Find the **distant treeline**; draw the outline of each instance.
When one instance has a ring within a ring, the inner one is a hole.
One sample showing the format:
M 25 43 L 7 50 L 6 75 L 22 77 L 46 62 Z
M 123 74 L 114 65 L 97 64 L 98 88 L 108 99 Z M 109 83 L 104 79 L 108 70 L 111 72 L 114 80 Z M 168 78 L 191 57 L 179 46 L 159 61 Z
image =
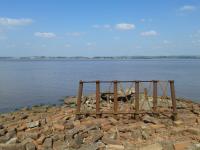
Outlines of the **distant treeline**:
M 123 60 L 140 59 L 200 59 L 200 56 L 112 56 L 104 56 L 88 57 L 77 56 L 73 57 L 65 57 L 61 56 L 55 57 L 39 56 L 35 56 L 31 57 L 0 57 L 0 60 Z

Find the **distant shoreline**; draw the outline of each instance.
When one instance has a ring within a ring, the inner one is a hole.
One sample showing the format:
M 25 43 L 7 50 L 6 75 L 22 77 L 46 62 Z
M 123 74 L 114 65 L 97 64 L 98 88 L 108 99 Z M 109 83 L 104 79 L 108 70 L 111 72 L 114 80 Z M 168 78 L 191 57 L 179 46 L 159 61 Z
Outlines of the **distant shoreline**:
M 200 56 L 112 56 L 105 56 L 87 57 L 78 56 L 72 57 L 64 57 L 60 56 L 56 57 L 38 56 L 35 56 L 31 57 L 0 57 L 0 60 L 127 60 L 144 59 L 200 59 Z

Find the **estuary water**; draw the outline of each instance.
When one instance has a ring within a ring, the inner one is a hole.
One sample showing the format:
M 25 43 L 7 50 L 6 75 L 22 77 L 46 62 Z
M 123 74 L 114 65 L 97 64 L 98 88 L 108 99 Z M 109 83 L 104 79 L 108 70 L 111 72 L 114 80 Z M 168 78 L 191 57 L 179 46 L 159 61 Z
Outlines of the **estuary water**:
M 44 61 L 46 60 L 34 61 L 29 60 L 25 61 L 20 60 L 0 61 L 0 112 L 3 112 L 12 110 L 26 106 L 30 106 L 38 104 L 56 104 L 66 96 L 77 95 L 78 84 L 79 80 L 150 80 L 154 79 L 159 80 L 168 80 L 173 79 L 175 82 L 176 93 L 177 97 L 183 97 L 195 100 L 195 101 L 200 102 L 200 59 L 135 59 L 133 60 L 57 60 L 59 61 L 54 60 Z

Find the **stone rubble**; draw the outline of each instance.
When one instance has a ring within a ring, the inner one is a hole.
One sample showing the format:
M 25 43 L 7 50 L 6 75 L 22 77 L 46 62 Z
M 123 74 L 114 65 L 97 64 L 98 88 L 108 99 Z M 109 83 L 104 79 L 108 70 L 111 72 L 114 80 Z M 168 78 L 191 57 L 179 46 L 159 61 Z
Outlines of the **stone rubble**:
M 171 113 L 171 109 L 166 107 L 160 107 L 161 113 L 155 116 L 148 113 L 142 114 L 139 115 L 139 120 L 135 120 L 131 115 L 118 115 L 116 118 L 111 115 L 102 115 L 99 119 L 94 116 L 81 116 L 78 119 L 75 114 L 76 110 L 76 97 L 68 97 L 61 106 L 36 106 L 29 109 L 25 108 L 17 111 L 4 114 L 0 114 L 0 150 L 73 150 L 77 149 L 82 150 L 200 150 L 200 104 L 195 103 L 183 100 L 177 100 L 178 120 L 174 121 L 170 118 Z M 84 97 L 82 111 L 88 112 L 89 111 L 95 111 L 95 99 L 93 94 L 92 96 Z M 101 101 L 101 110 L 112 110 L 112 102 Z M 129 110 L 131 104 L 125 104 L 125 102 L 118 102 L 124 106 L 118 109 L 123 110 Z

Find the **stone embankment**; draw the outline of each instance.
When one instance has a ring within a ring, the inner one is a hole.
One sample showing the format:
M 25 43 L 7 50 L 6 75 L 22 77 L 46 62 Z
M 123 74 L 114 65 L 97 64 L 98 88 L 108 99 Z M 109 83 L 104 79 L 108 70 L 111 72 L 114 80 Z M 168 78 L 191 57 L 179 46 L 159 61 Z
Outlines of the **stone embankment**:
M 143 114 L 139 115 L 139 120 L 134 120 L 128 115 L 119 115 L 117 119 L 110 115 L 104 115 L 100 118 L 96 118 L 95 116 L 83 116 L 79 119 L 77 119 L 75 114 L 76 98 L 70 97 L 66 99 L 64 104 L 60 106 L 43 106 L 28 108 L 24 108 L 14 112 L 0 115 L 0 150 L 71 150 L 75 149 L 84 150 L 157 150 L 200 150 L 200 105 L 192 102 L 179 100 L 177 102 L 178 120 L 174 121 L 170 118 L 171 113 L 171 109 L 160 107 L 161 114 L 155 116 L 148 114 Z M 93 96 L 89 97 L 85 97 L 84 105 L 89 110 L 94 110 L 93 104 L 95 103 Z M 103 110 L 108 102 L 105 102 L 101 106 Z M 110 103 L 109 107 L 113 107 Z

